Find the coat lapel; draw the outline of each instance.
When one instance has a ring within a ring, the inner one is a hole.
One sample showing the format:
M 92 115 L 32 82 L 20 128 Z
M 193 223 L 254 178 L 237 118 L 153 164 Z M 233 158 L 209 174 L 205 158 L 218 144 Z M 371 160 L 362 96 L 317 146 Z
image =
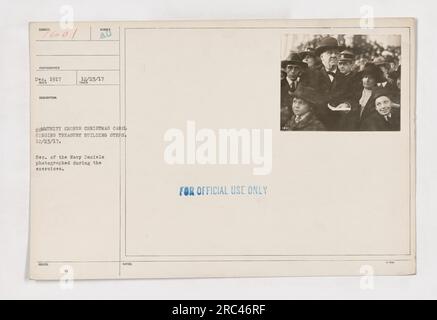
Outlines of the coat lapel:
M 291 118 L 292 128 L 295 130 L 299 130 L 306 127 L 313 119 L 314 117 L 312 113 L 309 113 L 306 117 L 297 123 L 295 122 L 295 118 L 296 118 L 293 114 L 292 120 Z
M 373 97 L 370 97 L 365 106 L 363 112 L 361 116 L 361 120 L 362 119 L 366 118 L 369 114 L 371 114 L 374 109 L 374 102 Z
M 334 79 L 334 80 L 332 83 L 329 76 L 324 67 L 322 67 L 321 70 L 324 80 L 328 85 L 329 89 L 330 88 L 335 80 L 335 76 Z

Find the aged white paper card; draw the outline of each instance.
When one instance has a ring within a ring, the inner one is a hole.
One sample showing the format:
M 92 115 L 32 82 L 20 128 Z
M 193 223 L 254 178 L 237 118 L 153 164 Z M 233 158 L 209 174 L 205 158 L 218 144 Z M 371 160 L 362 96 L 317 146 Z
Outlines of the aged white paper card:
M 30 278 L 39 280 L 74 279 L 199 277 L 352 275 L 415 275 L 415 19 L 399 19 L 375 19 L 370 26 L 357 19 L 318 20 L 164 22 L 82 22 L 71 25 L 37 22 L 30 24 L 31 138 L 31 191 Z

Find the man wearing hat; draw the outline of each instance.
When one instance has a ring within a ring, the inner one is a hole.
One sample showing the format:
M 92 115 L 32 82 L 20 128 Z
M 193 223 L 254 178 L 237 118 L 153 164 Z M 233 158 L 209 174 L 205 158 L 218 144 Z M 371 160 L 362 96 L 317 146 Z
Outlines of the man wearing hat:
M 350 108 L 349 97 L 350 99 L 350 93 L 347 86 L 346 77 L 342 74 L 338 68 L 338 62 L 339 54 L 344 48 L 338 44 L 337 38 L 329 37 L 325 37 L 320 42 L 315 51 L 316 56 L 320 57 L 322 64 L 318 69 L 311 73 L 311 84 L 315 89 L 323 98 L 322 102 L 319 107 L 316 113 L 319 118 L 329 130 L 341 130 L 340 125 L 340 121 Z
M 381 53 L 381 56 L 384 57 L 385 60 L 387 64 L 389 71 L 388 69 L 388 73 L 392 72 L 397 70 L 398 66 L 398 62 L 396 57 L 391 52 L 386 50 Z
M 355 92 L 360 89 L 360 77 L 357 71 L 353 70 L 355 59 L 354 53 L 348 50 L 344 50 L 339 54 L 338 67 L 339 71 L 344 75 L 349 92 Z
M 296 53 L 292 53 L 288 60 L 281 61 L 281 66 L 285 71 L 287 75 L 286 75 L 285 79 L 281 80 L 281 126 L 287 122 L 291 116 L 292 95 L 297 89 L 304 81 L 304 71 L 307 67 L 307 65 L 301 61 L 300 56 Z
M 346 78 L 353 73 L 352 69 L 354 64 L 355 59 L 354 55 L 351 51 L 347 50 L 343 50 L 339 55 L 338 63 L 338 67 L 340 72 L 345 75 Z
M 360 129 L 366 131 L 400 131 L 400 109 L 393 106 L 391 95 L 391 92 L 385 88 L 379 88 L 375 89 L 373 95 L 373 99 L 375 107 L 376 112 L 374 112 L 362 122 Z
M 354 55 L 351 51 L 347 50 L 343 50 L 339 55 L 338 64 L 339 71 L 346 76 L 350 74 L 352 71 L 352 69 L 354 61 Z
M 379 84 L 378 82 L 378 86 L 385 88 L 386 88 L 390 91 L 396 91 L 397 88 L 396 83 L 389 78 L 389 74 L 391 71 L 391 64 L 394 60 L 394 58 L 390 56 L 389 55 L 386 59 L 382 56 L 381 56 L 374 58 L 373 63 L 380 68 L 383 73 L 384 77 L 384 78 Z

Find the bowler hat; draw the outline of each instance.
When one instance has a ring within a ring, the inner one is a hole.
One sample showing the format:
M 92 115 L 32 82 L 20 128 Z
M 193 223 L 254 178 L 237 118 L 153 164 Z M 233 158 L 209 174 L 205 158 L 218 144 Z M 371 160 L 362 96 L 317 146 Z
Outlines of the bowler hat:
M 344 46 L 339 46 L 337 39 L 333 38 L 335 37 L 328 37 L 322 38 L 318 46 L 315 51 L 315 53 L 318 57 L 319 56 L 324 52 L 331 49 L 336 49 L 340 51 L 342 51 L 344 50 Z
M 353 61 L 355 56 L 354 56 L 353 52 L 352 52 L 348 50 L 345 50 L 341 52 L 339 56 L 339 61 Z
M 374 78 L 377 83 L 383 82 L 385 81 L 384 76 L 380 68 L 378 67 L 373 63 L 366 63 L 361 73 L 361 78 L 363 78 L 366 76 L 370 76 Z
M 314 104 L 320 104 L 321 102 L 320 96 L 316 90 L 314 88 L 306 86 L 298 86 L 298 88 L 290 95 L 293 97 L 301 99 L 309 103 Z
M 302 60 L 299 55 L 300 54 L 295 53 L 291 53 L 288 58 L 287 60 L 283 60 L 281 63 L 281 67 L 284 68 L 285 68 L 289 65 L 295 65 L 299 66 L 303 68 L 307 68 L 308 66 L 306 63 L 302 62 Z

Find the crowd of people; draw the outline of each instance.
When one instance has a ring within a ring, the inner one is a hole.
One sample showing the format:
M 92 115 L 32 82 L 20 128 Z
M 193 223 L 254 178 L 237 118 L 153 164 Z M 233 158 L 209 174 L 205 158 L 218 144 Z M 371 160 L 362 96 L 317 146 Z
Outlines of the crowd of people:
M 369 61 L 351 50 L 339 45 L 337 39 L 333 37 L 323 37 L 315 49 L 307 49 L 300 52 L 291 53 L 287 60 L 281 61 L 281 130 L 340 131 L 400 131 L 400 105 L 401 67 L 393 55 L 388 54 L 378 56 Z

